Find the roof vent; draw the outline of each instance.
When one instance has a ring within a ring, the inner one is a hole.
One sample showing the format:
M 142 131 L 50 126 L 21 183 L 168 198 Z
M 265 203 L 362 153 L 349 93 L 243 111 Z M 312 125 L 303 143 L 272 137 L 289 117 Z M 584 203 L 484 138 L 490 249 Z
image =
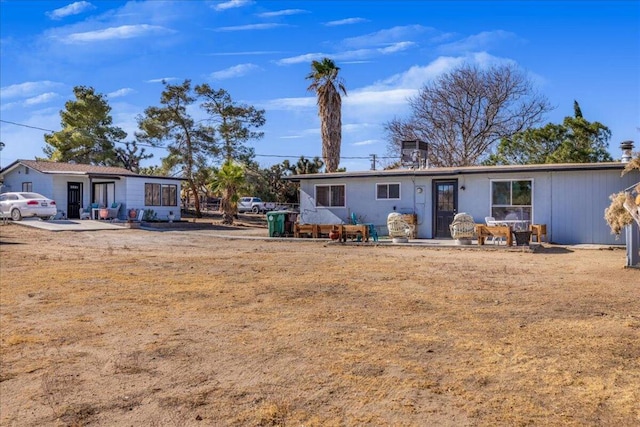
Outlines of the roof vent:
M 623 141 L 620 145 L 620 147 L 622 151 L 622 155 L 621 162 L 624 163 L 628 163 L 632 158 L 632 151 L 634 147 L 634 145 L 633 141 L 629 140 L 627 141 Z

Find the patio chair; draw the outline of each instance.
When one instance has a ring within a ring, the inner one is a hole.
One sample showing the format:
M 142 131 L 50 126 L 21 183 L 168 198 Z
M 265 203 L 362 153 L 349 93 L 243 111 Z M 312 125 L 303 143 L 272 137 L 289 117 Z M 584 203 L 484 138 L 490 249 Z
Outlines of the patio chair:
M 410 225 L 405 221 L 402 215 L 396 212 L 393 212 L 388 215 L 387 221 L 387 225 L 389 232 L 389 236 L 393 241 L 395 243 L 407 243 L 412 230 Z
M 114 202 L 111 206 L 107 208 L 108 213 L 107 214 L 107 218 L 110 219 L 118 219 L 119 211 L 122 203 L 118 203 Z
M 81 207 L 79 211 L 80 219 L 83 220 L 87 219 L 91 219 L 91 206 L 84 208 Z
M 485 222 L 487 226 L 497 226 L 501 225 L 499 221 L 497 221 L 494 217 L 490 216 L 486 216 L 488 217 L 485 217 Z M 499 236 L 491 236 L 491 242 L 495 244 L 497 243 L 498 245 L 502 241 L 503 237 Z
M 472 216 L 466 213 L 459 213 L 455 215 L 453 220 L 449 227 L 452 238 L 456 239 L 461 243 L 466 241 L 470 244 L 470 240 L 475 237 L 475 222 Z
M 377 231 L 375 225 L 372 223 L 365 223 L 359 222 L 359 221 L 355 212 L 351 212 L 351 224 L 356 225 L 366 225 L 368 226 L 368 230 L 369 236 L 373 241 L 378 241 L 379 239 Z

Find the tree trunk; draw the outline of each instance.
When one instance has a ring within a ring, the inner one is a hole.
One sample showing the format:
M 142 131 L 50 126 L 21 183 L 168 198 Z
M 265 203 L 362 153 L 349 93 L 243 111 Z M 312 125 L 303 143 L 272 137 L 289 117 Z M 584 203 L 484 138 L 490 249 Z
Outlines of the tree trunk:
M 194 195 L 194 202 L 195 214 L 197 218 L 201 218 L 202 216 L 201 210 L 200 206 L 199 193 L 196 186 L 194 181 L 193 180 L 189 180 L 189 186 L 191 190 Z

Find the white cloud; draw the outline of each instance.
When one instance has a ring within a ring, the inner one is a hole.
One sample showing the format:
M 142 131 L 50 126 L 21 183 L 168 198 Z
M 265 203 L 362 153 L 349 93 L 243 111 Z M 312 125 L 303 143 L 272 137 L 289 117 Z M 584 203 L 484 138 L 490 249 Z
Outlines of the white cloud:
M 245 64 L 241 64 L 230 67 L 229 68 L 214 72 L 209 75 L 210 78 L 216 80 L 220 80 L 238 77 L 245 75 L 260 68 L 257 65 L 249 63 Z
M 386 54 L 394 53 L 406 50 L 415 46 L 417 44 L 413 42 L 409 42 L 405 41 L 406 42 L 399 42 L 394 44 L 387 47 L 377 49 L 375 50 L 381 53 Z
M 418 35 L 430 31 L 434 31 L 432 28 L 419 25 L 413 25 L 409 26 L 398 26 L 388 29 L 382 30 L 362 36 L 344 39 L 343 42 L 346 46 L 355 47 L 362 47 L 386 45 L 392 43 L 402 40 L 410 39 L 414 38 Z
M 413 42 L 403 41 L 385 47 L 368 49 L 360 49 L 331 54 L 323 53 L 310 53 L 292 57 L 286 58 L 276 61 L 276 64 L 281 65 L 289 65 L 308 62 L 326 57 L 330 57 L 335 61 L 351 61 L 368 59 L 382 55 L 388 55 L 409 49 L 418 46 Z
M 495 31 L 487 31 L 476 34 L 457 41 L 445 44 L 438 47 L 439 52 L 466 52 L 482 50 L 492 47 L 504 41 L 517 40 L 517 36 L 513 33 L 501 30 Z
M 243 7 L 249 5 L 254 2 L 250 0 L 230 0 L 225 2 L 217 3 L 211 6 L 214 10 L 218 11 L 222 11 L 235 8 Z
M 348 96 L 343 98 L 343 104 L 347 107 L 351 107 L 356 106 L 361 107 L 399 105 L 406 104 L 408 98 L 415 95 L 418 92 L 414 89 L 402 88 L 387 88 L 389 89 L 371 90 L 359 90 L 350 92 Z
M 128 39 L 153 35 L 172 33 L 172 30 L 159 26 L 143 24 L 137 25 L 124 25 L 117 27 L 112 27 L 100 30 L 77 33 L 73 33 L 62 37 L 62 41 L 69 44 L 82 43 L 87 43 L 120 39 Z
M 260 24 L 254 24 L 235 26 L 223 27 L 215 28 L 214 31 L 221 32 L 241 31 L 262 30 L 266 30 L 281 27 L 287 26 L 286 24 L 270 23 L 264 23 Z
M 329 26 L 337 26 L 348 25 L 366 22 L 369 22 L 369 20 L 362 18 L 348 18 L 346 19 L 331 21 L 325 23 L 322 25 Z
M 276 61 L 276 65 L 288 65 L 300 63 L 309 62 L 329 56 L 331 56 L 325 53 L 309 53 L 293 57 L 285 58 Z
M 12 85 L 0 88 L 0 98 L 6 99 L 9 98 L 18 98 L 29 97 L 42 91 L 61 86 L 61 83 L 45 80 L 46 81 L 27 82 Z
M 4 111 L 9 110 L 15 107 L 20 106 L 20 103 L 18 102 L 12 102 L 8 103 L 4 103 L 0 104 L 0 111 Z
M 378 143 L 379 141 L 374 139 L 370 139 L 368 140 L 360 141 L 352 143 L 351 145 L 356 146 L 363 146 L 374 145 Z
M 122 88 L 112 92 L 108 93 L 107 96 L 109 98 L 115 98 L 122 97 L 135 92 L 135 90 L 131 88 Z
M 286 9 L 284 10 L 275 11 L 271 12 L 266 12 L 256 15 L 262 18 L 266 18 L 292 15 L 309 13 L 308 11 L 301 9 Z
M 64 7 L 56 9 L 50 12 L 46 12 L 46 15 L 51 19 L 55 20 L 59 20 L 65 17 L 79 14 L 86 11 L 95 9 L 96 7 L 90 3 L 86 1 L 78 1 L 70 4 Z
M 145 83 L 160 83 L 178 80 L 178 78 L 176 77 L 163 77 L 165 78 L 161 78 L 146 80 Z
M 27 99 L 24 101 L 24 105 L 27 106 L 31 106 L 46 103 L 52 100 L 60 97 L 60 95 L 54 92 L 47 92 Z
M 299 98 L 280 98 L 268 101 L 266 104 L 266 108 L 277 110 L 297 110 L 301 108 L 310 108 L 315 107 L 317 101 L 315 97 L 303 97 Z

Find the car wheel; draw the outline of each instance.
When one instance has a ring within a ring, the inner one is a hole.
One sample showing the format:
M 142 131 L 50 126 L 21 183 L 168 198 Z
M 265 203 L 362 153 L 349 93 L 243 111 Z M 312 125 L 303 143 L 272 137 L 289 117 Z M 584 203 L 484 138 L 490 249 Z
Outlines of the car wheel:
M 23 218 L 19 209 L 16 208 L 11 211 L 11 216 L 12 220 L 17 221 L 19 221 Z
M 258 214 L 259 212 L 260 211 L 258 206 L 254 206 L 252 207 L 252 211 L 254 214 Z

